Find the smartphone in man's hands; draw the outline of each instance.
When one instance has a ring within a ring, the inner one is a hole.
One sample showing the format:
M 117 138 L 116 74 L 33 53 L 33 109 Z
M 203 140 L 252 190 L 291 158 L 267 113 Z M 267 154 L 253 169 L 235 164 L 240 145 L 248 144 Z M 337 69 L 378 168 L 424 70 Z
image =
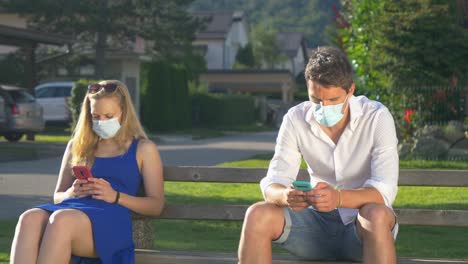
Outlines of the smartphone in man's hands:
M 292 184 L 294 189 L 299 190 L 305 192 L 309 191 L 313 189 L 310 183 L 311 182 L 305 181 L 294 181 Z
M 76 165 L 78 166 L 73 166 L 72 169 L 74 174 L 77 179 L 86 180 L 90 179 L 88 178 L 93 178 L 93 177 L 90 170 L 87 166 L 82 166 Z

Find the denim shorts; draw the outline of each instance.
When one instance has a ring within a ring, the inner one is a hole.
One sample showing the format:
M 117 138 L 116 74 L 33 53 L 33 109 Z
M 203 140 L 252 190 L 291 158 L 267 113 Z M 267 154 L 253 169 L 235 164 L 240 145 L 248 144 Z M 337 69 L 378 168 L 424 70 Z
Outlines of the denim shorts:
M 283 211 L 285 219 L 285 225 L 283 233 L 278 239 L 272 242 L 277 244 L 291 253 L 301 258 L 309 260 L 337 260 L 362 261 L 362 242 L 359 237 L 355 221 L 347 225 L 343 224 L 339 214 L 338 210 L 325 213 L 309 208 L 296 212 L 287 207 L 283 207 Z M 393 231 L 395 238 L 398 228 L 398 224 L 396 224 Z

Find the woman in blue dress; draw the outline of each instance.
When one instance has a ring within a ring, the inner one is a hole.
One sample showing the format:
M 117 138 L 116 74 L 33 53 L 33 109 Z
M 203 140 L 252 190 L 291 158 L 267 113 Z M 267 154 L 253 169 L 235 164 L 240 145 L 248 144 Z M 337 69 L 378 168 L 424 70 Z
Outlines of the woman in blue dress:
M 26 211 L 20 216 L 12 244 L 10 263 L 55 263 L 62 264 L 75 263 L 134 264 L 134 245 L 132 239 L 131 211 L 145 215 L 158 216 L 163 209 L 164 199 L 162 164 L 156 145 L 148 139 L 138 119 L 126 85 L 119 81 L 108 80 L 89 85 L 82 105 L 81 112 L 72 139 L 68 144 L 64 154 L 54 195 L 54 204 L 45 204 Z M 93 176 L 88 181 L 75 178 L 72 167 L 76 165 L 85 165 L 89 167 Z M 146 197 L 136 197 L 137 191 L 143 181 Z

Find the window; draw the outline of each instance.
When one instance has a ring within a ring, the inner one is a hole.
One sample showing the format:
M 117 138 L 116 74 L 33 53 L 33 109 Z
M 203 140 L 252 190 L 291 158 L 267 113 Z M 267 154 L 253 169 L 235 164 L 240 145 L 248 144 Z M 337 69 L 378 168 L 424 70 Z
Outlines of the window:
M 11 96 L 16 103 L 32 102 L 35 101 L 34 97 L 25 91 L 20 90 L 17 90 L 13 91 L 9 91 L 10 96 Z
M 63 86 L 58 86 L 60 87 L 55 87 L 56 90 L 55 91 L 54 97 L 69 97 L 71 93 L 71 87 Z
M 36 97 L 39 98 L 49 98 L 54 97 L 55 93 L 55 87 L 43 87 L 41 88 L 36 90 Z

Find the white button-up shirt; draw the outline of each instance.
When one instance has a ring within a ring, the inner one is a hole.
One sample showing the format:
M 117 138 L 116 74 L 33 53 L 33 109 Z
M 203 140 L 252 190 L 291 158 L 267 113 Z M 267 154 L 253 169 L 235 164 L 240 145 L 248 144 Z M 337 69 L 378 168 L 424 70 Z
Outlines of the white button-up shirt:
M 389 209 L 397 195 L 399 164 L 395 126 L 392 116 L 386 107 L 378 102 L 370 100 L 363 96 L 352 96 L 349 101 L 350 105 L 350 120 L 336 145 L 320 127 L 313 114 L 314 102 L 304 102 L 290 109 L 284 117 L 277 139 L 274 156 L 270 163 L 267 175 L 261 180 L 260 184 L 264 197 L 266 188 L 273 183 L 289 186 L 297 178 L 302 156 L 306 162 L 312 186 L 319 182 L 324 182 L 341 189 L 353 189 L 363 187 L 373 187 L 379 191 Z M 344 224 L 348 224 L 355 220 L 359 209 L 345 208 L 339 208 L 339 213 Z

